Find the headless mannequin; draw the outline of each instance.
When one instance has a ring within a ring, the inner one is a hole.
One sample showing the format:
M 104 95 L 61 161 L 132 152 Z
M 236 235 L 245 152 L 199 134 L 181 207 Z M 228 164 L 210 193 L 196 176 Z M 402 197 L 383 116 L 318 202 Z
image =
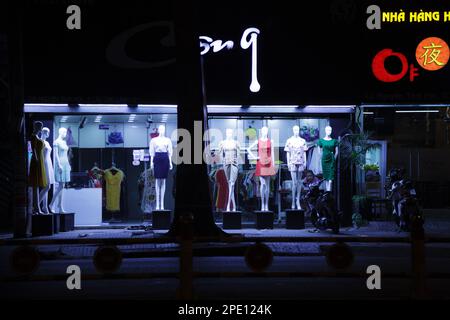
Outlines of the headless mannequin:
M 323 139 L 327 141 L 333 140 L 332 139 L 331 135 L 332 133 L 332 128 L 331 126 L 327 126 L 326 128 L 325 126 L 325 136 Z M 332 192 L 332 185 L 333 181 L 331 180 L 326 180 L 325 183 L 325 190 L 330 192 L 331 190 Z M 335 148 L 334 158 L 337 159 L 338 153 L 338 148 Z M 322 148 L 320 148 L 319 149 L 322 153 Z
M 237 180 L 238 166 L 238 157 L 240 150 L 239 143 L 233 139 L 233 129 L 226 129 L 226 139 L 220 143 L 220 154 L 225 156 L 222 159 L 225 172 L 228 184 L 228 197 L 226 211 L 230 213 L 231 205 L 232 203 L 233 210 L 231 211 L 236 211 L 235 192 L 234 193 L 236 178 Z
M 303 166 L 293 163 L 293 156 L 287 145 L 285 149 L 287 158 L 288 165 L 290 172 L 292 181 L 292 185 L 291 189 L 292 193 L 292 203 L 291 208 L 301 210 L 301 204 L 300 202 L 302 186 L 301 180 L 302 181 L 303 172 L 306 166 L 306 154 L 307 148 L 305 140 L 299 136 L 300 129 L 299 126 L 293 126 L 293 136 L 289 139 L 287 144 L 292 143 L 304 149 L 304 151 L 302 155 L 303 159 Z
M 158 129 L 159 135 L 151 140 L 150 144 L 151 168 L 153 171 L 154 167 L 154 150 L 160 149 L 165 150 L 165 146 L 168 145 L 167 151 L 169 159 L 169 170 L 172 170 L 173 167 L 171 159 L 173 150 L 172 149 L 172 144 L 170 139 L 165 136 L 165 126 L 160 125 Z M 156 203 L 156 210 L 164 210 L 164 200 L 166 184 L 166 179 L 160 179 L 155 179 Z M 153 149 L 153 154 L 151 153 Z
M 39 186 L 35 185 L 34 184 L 32 188 L 33 190 L 33 213 L 38 214 L 43 214 L 43 213 L 40 207 L 40 191 Z M 34 122 L 33 134 L 37 139 L 41 140 L 39 136 L 41 134 L 43 127 L 43 123 L 39 121 L 35 121 L 37 122 Z M 38 151 L 34 149 L 33 148 L 32 160 L 30 161 L 35 161 L 37 164 L 40 160 L 40 155 Z
M 42 210 L 45 214 L 49 214 L 50 213 L 48 205 L 48 193 L 50 189 L 52 184 L 54 183 L 54 179 L 53 164 L 52 164 L 50 156 L 44 158 L 44 163 L 45 161 L 46 168 L 50 168 L 48 175 L 47 182 L 48 182 L 47 186 L 39 193 L 40 205 L 42 202 Z M 41 135 L 41 139 L 47 144 L 48 144 L 47 139 L 48 138 L 50 134 L 50 130 L 47 128 L 43 128 L 42 131 Z M 51 153 L 51 148 L 50 151 Z
M 260 181 L 261 211 L 269 211 L 268 205 L 270 192 L 270 176 L 259 176 Z M 268 127 L 261 127 L 261 135 L 259 140 L 264 141 L 269 140 L 268 135 Z M 250 150 L 258 144 L 258 140 L 257 140 L 251 144 L 247 150 L 248 154 L 252 155 L 255 159 L 253 152 Z M 274 159 L 274 144 L 271 139 L 271 150 L 272 164 L 275 164 Z M 259 155 L 258 158 L 259 160 Z
M 63 170 L 63 163 L 62 165 L 63 158 L 67 159 L 68 147 L 66 142 L 67 132 L 67 128 L 60 128 L 58 132 L 59 134 L 58 138 L 54 142 L 55 169 L 56 172 L 56 169 L 61 177 Z M 66 213 L 63 207 L 63 199 L 65 183 L 66 181 L 57 178 L 55 181 L 57 182 L 57 186 L 55 190 L 53 198 L 50 204 L 50 208 L 52 212 L 57 213 Z M 58 173 L 54 176 L 58 177 Z

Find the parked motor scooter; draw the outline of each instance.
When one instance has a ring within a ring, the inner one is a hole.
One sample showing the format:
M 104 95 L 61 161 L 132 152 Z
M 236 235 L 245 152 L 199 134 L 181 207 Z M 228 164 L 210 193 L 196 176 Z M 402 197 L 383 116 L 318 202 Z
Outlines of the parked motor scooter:
M 411 180 L 404 178 L 403 170 L 399 169 L 392 169 L 389 174 L 389 185 L 385 186 L 388 192 L 388 197 L 392 202 L 393 210 L 392 214 L 395 222 L 399 228 L 399 231 L 411 231 L 411 222 L 413 218 L 418 218 L 423 219 L 421 210 L 418 203 L 416 191 Z
M 303 198 L 305 203 L 307 204 L 307 215 L 308 213 L 315 228 L 321 230 L 331 229 L 335 234 L 339 234 L 339 215 L 337 211 L 334 198 L 331 192 L 322 190 L 321 191 L 320 186 L 324 179 L 319 181 L 305 186 L 307 191 Z

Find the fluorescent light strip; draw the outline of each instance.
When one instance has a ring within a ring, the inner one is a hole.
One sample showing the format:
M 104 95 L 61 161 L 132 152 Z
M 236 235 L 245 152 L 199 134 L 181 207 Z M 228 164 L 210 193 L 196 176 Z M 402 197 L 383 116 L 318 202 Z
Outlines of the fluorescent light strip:
M 152 107 L 169 108 L 177 108 L 177 105 L 163 104 L 138 104 L 138 107 Z
M 55 107 L 68 107 L 68 104 L 61 104 L 43 103 L 25 103 L 24 106 L 29 107 L 36 107 L 41 106 L 50 107 L 54 106 Z
M 128 107 L 128 105 L 126 104 L 79 104 L 80 107 Z
M 296 105 L 251 105 L 250 108 L 297 108 L 300 106 Z
M 313 108 L 353 108 L 356 106 L 354 105 L 307 105 L 304 107 Z
M 240 108 L 243 106 L 241 105 L 207 105 L 208 108 Z
M 364 115 L 374 115 L 374 112 L 363 112 Z
M 394 112 L 399 113 L 437 113 L 440 111 L 438 110 L 397 110 Z

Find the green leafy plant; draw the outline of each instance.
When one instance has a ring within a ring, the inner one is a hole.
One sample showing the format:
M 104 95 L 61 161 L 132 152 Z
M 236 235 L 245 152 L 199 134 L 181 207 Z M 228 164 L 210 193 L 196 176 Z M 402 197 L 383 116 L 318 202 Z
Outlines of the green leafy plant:
M 364 170 L 367 171 L 379 171 L 379 165 L 375 164 L 367 164 L 365 165 L 364 166 Z
M 370 132 L 362 132 L 355 134 L 349 134 L 344 136 L 340 143 L 340 151 L 342 163 L 345 167 L 355 165 L 357 168 L 364 169 L 366 158 L 366 153 L 369 151 L 379 147 L 379 143 L 375 143 L 369 142 Z

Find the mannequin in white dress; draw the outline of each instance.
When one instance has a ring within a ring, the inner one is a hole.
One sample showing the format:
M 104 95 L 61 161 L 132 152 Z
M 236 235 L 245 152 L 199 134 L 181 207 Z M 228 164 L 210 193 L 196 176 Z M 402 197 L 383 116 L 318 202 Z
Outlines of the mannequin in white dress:
M 151 168 L 153 171 L 155 179 L 156 197 L 156 210 L 164 210 L 164 200 L 166 184 L 166 180 L 168 175 L 168 171 L 173 169 L 172 161 L 171 161 L 173 149 L 171 139 L 165 136 L 165 126 L 161 124 L 158 128 L 159 135 L 156 137 L 151 139 L 149 148 L 150 150 L 151 164 Z
M 53 147 L 55 162 L 55 182 L 57 182 L 57 186 L 55 190 L 53 198 L 50 204 L 50 208 L 52 212 L 57 213 L 66 213 L 63 206 L 63 197 L 64 193 L 65 183 L 70 182 L 71 167 L 69 163 L 68 156 L 68 152 L 69 148 L 66 141 L 67 135 L 67 129 L 62 127 L 58 130 L 59 135 L 57 139 L 53 142 Z
M 301 208 L 300 197 L 301 199 L 302 182 L 301 184 L 303 172 L 306 168 L 306 152 L 308 148 L 305 140 L 299 136 L 300 129 L 299 126 L 293 126 L 293 136 L 288 139 L 285 146 L 284 151 L 286 152 L 288 168 L 290 172 L 292 180 L 292 204 L 290 208 L 300 210 Z
M 233 139 L 233 129 L 226 129 L 226 139 L 219 143 L 219 153 L 222 159 L 223 166 L 227 180 L 228 184 L 228 197 L 226 210 L 227 212 L 231 211 L 231 204 L 233 209 L 232 211 L 236 211 L 235 192 L 235 183 L 237 179 L 238 173 L 238 159 L 240 151 L 240 146 L 239 142 Z
M 48 205 L 48 193 L 51 187 L 55 181 L 54 170 L 51 157 L 52 148 L 47 140 L 50 134 L 50 128 L 44 127 L 41 133 L 41 138 L 44 142 L 44 165 L 46 170 L 47 186 L 43 189 L 40 192 L 39 198 L 42 204 L 42 209 L 43 213 L 48 214 L 50 213 Z

